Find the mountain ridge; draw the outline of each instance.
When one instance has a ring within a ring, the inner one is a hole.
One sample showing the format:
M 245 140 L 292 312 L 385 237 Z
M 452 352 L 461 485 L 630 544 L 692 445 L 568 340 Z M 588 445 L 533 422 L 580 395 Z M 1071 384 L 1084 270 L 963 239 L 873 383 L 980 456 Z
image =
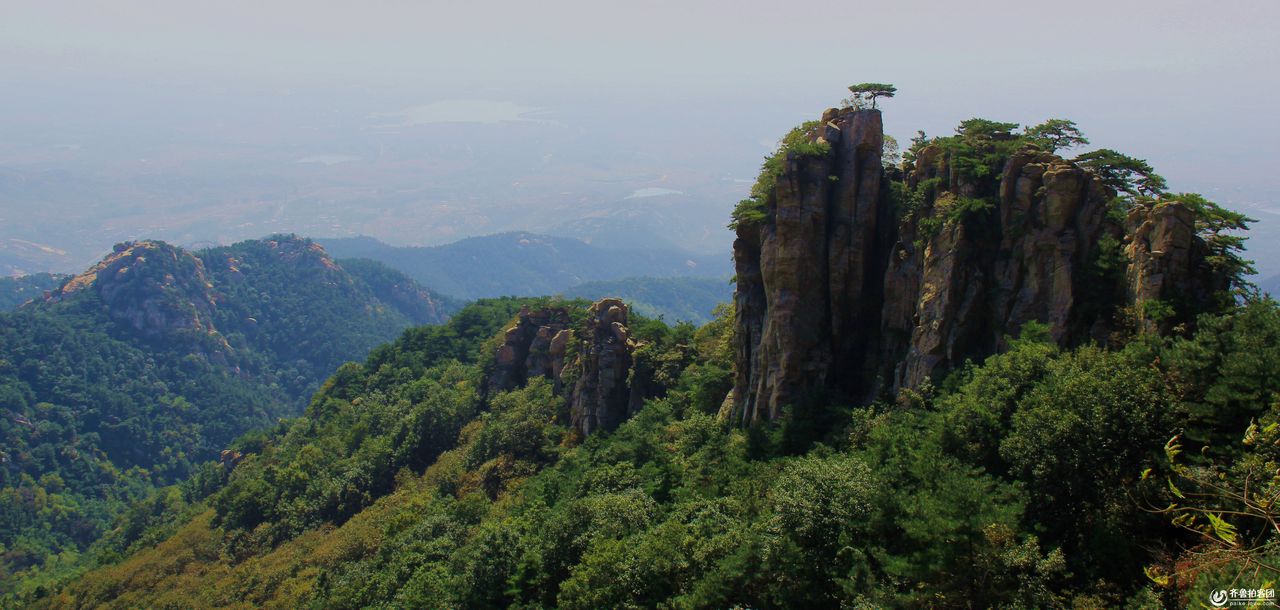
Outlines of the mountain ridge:
M 340 258 L 370 258 L 402 271 L 421 283 L 452 297 L 466 299 L 502 296 L 533 296 L 558 293 L 586 281 L 618 279 L 639 276 L 670 277 L 727 277 L 731 272 L 728 255 L 696 255 L 676 251 L 603 248 L 574 238 L 549 236 L 519 231 L 464 239 L 444 246 L 410 247 L 389 246 L 372 238 L 317 238 L 318 242 Z

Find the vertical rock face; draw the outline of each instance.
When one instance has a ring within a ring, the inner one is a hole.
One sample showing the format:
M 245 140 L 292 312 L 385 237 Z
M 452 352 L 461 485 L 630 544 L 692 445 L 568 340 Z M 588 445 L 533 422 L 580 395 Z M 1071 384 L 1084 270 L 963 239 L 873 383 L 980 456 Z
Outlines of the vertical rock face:
M 1192 309 L 1203 308 L 1212 298 L 1212 294 L 1228 287 L 1222 278 L 1215 278 L 1206 264 L 1207 248 L 1203 241 L 1195 237 L 1195 215 L 1191 209 L 1176 203 L 1171 204 L 1139 205 L 1130 210 L 1126 218 L 1127 235 L 1124 253 L 1132 263 L 1127 270 L 1127 295 L 1130 302 L 1139 303 L 1159 301 L 1189 305 Z M 1135 312 L 1139 324 L 1146 330 L 1160 330 L 1174 320 L 1156 319 L 1144 308 L 1138 307 Z
M 862 348 L 878 328 L 879 310 L 868 304 L 879 299 L 884 263 L 880 222 L 886 207 L 881 191 L 883 133 L 879 111 L 828 111 L 819 126 L 820 138 L 830 145 L 830 155 L 789 156 L 768 209 L 769 220 L 762 224 L 740 225 L 734 247 L 738 286 L 735 294 L 738 368 L 735 396 L 741 397 L 741 416 L 748 420 L 777 418 L 781 406 L 799 400 L 807 388 L 823 387 L 829 382 L 853 386 L 864 373 L 865 354 Z M 837 370 L 842 377 L 830 377 Z
M 586 319 L 580 328 L 573 328 L 572 317 L 566 307 L 522 308 L 515 324 L 506 330 L 495 354 L 495 360 L 486 385 L 491 394 L 523 387 L 529 379 L 540 376 L 553 381 L 557 392 L 565 396 L 569 412 L 569 424 L 582 435 L 615 428 L 638 410 L 649 395 L 644 375 L 634 375 L 636 343 L 627 325 L 629 309 L 620 299 L 606 298 L 595 303 L 588 309 Z
M 577 379 L 569 399 L 570 422 L 573 428 L 586 435 L 598 430 L 611 430 L 627 419 L 638 404 L 632 400 L 632 390 L 628 382 L 636 346 L 626 325 L 628 320 L 628 308 L 620 299 L 606 298 L 592 305 L 589 311 L 584 334 L 580 339 Z
M 569 313 L 564 307 L 550 307 L 533 310 L 524 305 L 519 312 L 516 324 L 505 331 L 502 344 L 498 348 L 493 369 L 487 379 L 490 392 L 508 391 L 523 386 L 532 377 L 540 376 L 558 381 L 564 364 L 564 356 L 571 332 L 569 328 L 571 322 Z
M 1210 275 L 1203 272 L 1204 244 L 1195 234 L 1192 211 L 1177 203 L 1135 207 L 1124 224 L 1107 217 L 1114 195 L 1096 175 L 1053 154 L 1028 146 L 1011 154 L 996 175 L 969 178 L 956 171 L 948 152 L 935 144 L 919 150 L 901 185 L 893 185 L 883 171 L 881 115 L 877 110 L 828 110 L 809 138 L 831 145 L 821 153 L 788 154 L 761 221 L 739 223 L 734 248 L 736 271 L 736 370 L 733 417 L 741 423 L 778 418 L 784 405 L 799 405 L 816 392 L 831 392 L 862 402 L 884 393 L 918 386 L 964 362 L 991 354 L 1029 322 L 1045 323 L 1053 340 L 1065 345 L 1108 338 L 1119 309 L 1141 310 L 1145 302 L 1188 293 L 1203 302 L 1212 291 Z M 1097 261 L 1104 256 L 1125 257 L 1124 275 L 1102 273 Z M 926 182 L 933 185 L 912 209 L 893 192 L 923 190 Z
M 1061 344 L 1076 342 L 1086 336 L 1095 320 L 1085 320 L 1081 301 L 1089 276 L 1085 269 L 1096 258 L 1099 239 L 1109 228 L 1103 225 L 1109 200 L 1113 197 L 1097 177 L 1055 155 L 1027 148 L 1012 155 L 999 178 L 998 201 L 994 211 L 973 221 L 946 223 L 919 255 L 920 280 L 916 296 L 910 342 L 892 378 L 895 387 L 913 387 L 969 358 L 987 355 L 999 348 L 1005 336 L 1015 335 L 1027 321 L 1048 324 L 1050 335 Z M 934 202 L 935 209 L 952 199 L 946 194 Z M 891 351 L 883 355 L 891 361 L 896 355 Z

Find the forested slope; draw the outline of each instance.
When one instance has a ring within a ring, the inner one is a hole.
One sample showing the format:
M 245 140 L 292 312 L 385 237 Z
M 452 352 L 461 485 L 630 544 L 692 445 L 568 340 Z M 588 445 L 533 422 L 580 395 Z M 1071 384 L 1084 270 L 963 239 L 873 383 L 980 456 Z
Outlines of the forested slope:
M 446 312 L 429 293 L 404 276 L 376 264 L 356 263 L 349 272 L 312 243 L 287 236 L 192 253 L 156 241 L 122 244 L 100 264 L 14 312 L 0 315 L 0 566 L 5 590 L 82 563 L 81 555 L 129 504 L 146 496 L 153 487 L 186 479 L 197 464 L 216 458 L 240 434 L 298 414 L 321 380 L 344 361 L 363 358 L 369 349 L 412 325 L 441 322 Z

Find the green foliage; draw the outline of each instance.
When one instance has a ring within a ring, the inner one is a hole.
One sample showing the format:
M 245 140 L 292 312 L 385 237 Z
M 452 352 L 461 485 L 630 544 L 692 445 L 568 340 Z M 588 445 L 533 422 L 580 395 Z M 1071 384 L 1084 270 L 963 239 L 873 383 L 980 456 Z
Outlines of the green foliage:
M 1163 177 L 1159 176 L 1146 161 L 1129 156 L 1110 149 L 1100 149 L 1077 156 L 1073 162 L 1098 174 L 1105 185 L 1119 192 L 1127 194 L 1131 197 L 1152 196 L 1162 193 L 1167 189 L 1167 184 Z
M 535 472 L 541 466 L 555 461 L 558 457 L 559 447 L 567 431 L 558 421 L 563 405 L 563 399 L 553 395 L 550 383 L 541 378 L 534 378 L 526 388 L 496 396 L 490 401 L 490 411 L 482 415 L 480 421 L 486 423 L 476 437 L 467 454 L 466 464 L 469 468 L 479 469 L 486 480 L 485 488 L 492 496 L 504 487 L 507 478 Z M 486 467 L 486 462 L 498 461 Z
M 1182 193 L 1169 196 L 1172 200 L 1188 207 L 1196 213 L 1196 231 L 1209 247 L 1208 261 L 1217 276 L 1226 278 L 1232 288 L 1243 290 L 1251 285 L 1246 276 L 1256 274 L 1253 262 L 1243 257 L 1245 237 L 1242 233 L 1257 220 L 1238 212 L 1226 209 L 1196 193 Z
M 882 83 L 859 83 L 861 84 L 850 85 L 848 89 L 852 94 L 850 98 L 846 100 L 846 105 L 856 108 L 863 108 L 866 103 L 870 103 L 872 109 L 876 108 L 876 102 L 877 98 L 893 98 L 897 90 L 894 85 Z
M 1275 501 L 1280 489 L 1280 391 L 1272 375 L 1261 368 L 1276 366 L 1276 333 L 1280 328 L 1280 311 L 1272 301 L 1250 303 L 1237 315 L 1211 321 L 1206 318 L 1194 338 L 1164 345 L 1167 365 L 1183 383 L 1184 394 L 1179 410 L 1189 421 L 1185 433 L 1170 437 L 1165 446 L 1165 460 L 1158 467 L 1145 469 L 1144 507 L 1163 516 L 1197 542 L 1177 556 L 1153 562 L 1146 572 L 1160 586 L 1185 588 L 1187 599 L 1198 599 L 1225 581 L 1241 581 L 1251 587 L 1270 588 L 1280 575 L 1275 564 L 1280 543 L 1275 527 L 1278 518 Z
M 16 571 L 38 567 L 59 556 L 84 551 L 131 502 L 143 498 L 153 486 L 181 480 L 198 462 L 212 458 L 242 430 L 267 424 L 297 407 L 277 386 L 247 382 L 230 371 L 179 351 L 156 351 L 107 335 L 99 319 L 87 314 L 26 311 L 0 316 L 0 395 L 8 395 L 0 425 L 0 513 L 0 543 L 11 548 L 22 540 L 30 558 L 5 554 L 5 569 Z M 252 360 L 244 362 L 242 370 L 261 370 Z M 44 485 L 57 480 L 57 490 Z
M 284 380 L 291 394 L 305 398 L 318 381 L 342 364 L 366 353 L 371 347 L 395 337 L 398 332 L 412 325 L 443 322 L 443 316 L 429 308 L 427 292 L 403 275 L 371 261 L 353 261 L 352 272 L 327 262 L 313 242 L 289 236 L 275 236 L 199 253 L 212 281 L 224 297 L 214 323 L 235 347 L 246 345 L 277 362 L 286 363 L 294 368 Z M 389 299 L 379 300 L 378 292 Z
M 181 582 L 180 593 L 262 605 L 346 607 L 1000 607 L 1041 608 L 1175 602 L 1177 595 L 1149 587 L 1174 552 L 1169 525 L 1134 501 L 1136 492 L 1151 493 L 1138 473 L 1165 468 L 1183 497 L 1175 506 L 1204 513 L 1188 524 L 1227 547 L 1269 530 L 1223 512 L 1227 498 L 1190 479 L 1191 466 L 1161 467 L 1164 444 L 1180 428 L 1190 437 L 1254 418 L 1242 449 L 1213 454 L 1239 463 L 1211 475 L 1274 477 L 1277 454 L 1273 350 L 1280 328 L 1275 303 L 1257 301 L 1223 318 L 1203 318 L 1193 338 L 1136 341 L 1119 350 L 1056 347 L 1044 325 L 1028 324 L 1005 352 L 963 369 L 907 406 L 832 407 L 847 418 L 821 443 L 761 452 L 748 433 L 714 416 L 731 374 L 732 311 L 723 307 L 713 323 L 696 330 L 636 319 L 634 333 L 651 347 L 640 357 L 669 390 L 612 433 L 592 435 L 576 445 L 565 432 L 561 400 L 544 379 L 478 403 L 475 353 L 462 363 L 429 356 L 426 345 L 449 346 L 409 334 L 365 364 L 345 367 L 317 396 L 307 417 L 281 428 L 235 469 L 225 487 L 210 498 L 222 527 L 202 534 L 229 553 L 193 563 L 205 576 L 189 581 L 167 576 L 150 591 Z M 191 514 L 190 505 L 172 493 L 130 513 L 132 547 L 120 574 L 137 574 L 163 555 L 144 546 L 168 534 L 191 536 L 156 514 Z M 495 333 L 517 304 L 500 302 L 462 313 L 435 333 L 483 343 L 484 332 L 460 333 L 457 319 L 492 319 Z M 104 589 L 135 594 L 110 568 L 67 590 L 80 603 L 92 605 Z M 161 593 L 127 598 L 142 606 Z
M 871 468 L 858 457 L 847 455 L 824 457 L 808 455 L 787 463 L 770 491 L 768 501 L 773 517 L 770 527 L 777 532 L 784 534 L 811 557 L 828 557 L 836 554 L 843 547 L 855 544 L 866 535 L 875 510 L 872 501 L 879 485 Z
M 921 249 L 926 240 L 935 238 L 945 226 L 962 224 L 972 219 L 978 219 L 985 216 L 995 209 L 995 204 L 988 199 L 973 197 L 956 197 L 947 191 L 936 198 L 931 214 L 920 218 L 917 223 L 917 233 L 920 243 L 916 246 Z M 913 198 L 921 196 L 913 194 Z M 917 207 L 916 214 L 921 211 Z M 922 182 L 921 187 L 925 186 Z
M 500 330 L 524 304 L 533 307 L 544 304 L 536 300 L 498 299 L 477 302 L 461 310 L 446 325 L 411 329 L 397 341 L 374 350 L 363 365 L 346 365 L 314 396 L 306 414 L 266 445 L 262 452 L 238 466 L 224 488 L 209 500 L 216 512 L 215 523 L 232 531 L 231 549 L 243 553 L 267 547 L 325 521 L 341 523 L 395 487 L 396 474 L 403 469 L 420 470 L 456 444 L 459 433 L 479 412 L 478 386 L 483 361 L 481 344 Z M 519 427 L 523 419 L 550 421 L 558 407 L 551 403 L 549 389 L 536 384 L 525 391 L 493 399 L 495 423 L 473 450 L 473 465 L 487 461 L 494 446 L 505 443 L 514 447 L 513 459 L 537 461 L 542 445 Z M 536 416 L 530 405 L 549 410 Z
M 1007 159 L 1023 144 L 1022 139 L 1012 133 L 1019 124 L 999 122 L 978 118 L 974 118 L 962 122 L 956 129 L 956 135 L 933 140 L 947 153 L 947 161 L 958 175 L 981 186 L 984 193 L 992 190 L 990 183 L 999 176 Z
M 1081 301 L 1082 319 L 1108 320 L 1114 318 L 1124 302 L 1125 292 L 1125 276 L 1128 264 L 1128 257 L 1124 254 L 1122 241 L 1110 232 L 1104 232 L 1099 238 L 1091 255 L 1089 263 L 1085 270 L 1085 278 L 1083 282 L 1084 297 Z
M 920 152 L 924 147 L 928 146 L 931 140 L 923 130 L 918 130 L 915 136 L 910 139 L 910 145 L 903 154 L 903 161 L 907 164 L 914 165 Z
M 999 122 L 980 118 L 972 118 L 961 122 L 955 130 L 958 135 L 971 140 L 986 139 L 995 140 L 1012 138 L 1012 132 L 1018 128 L 1018 123 Z
M 1167 301 L 1156 299 L 1152 299 L 1142 303 L 1142 312 L 1143 318 L 1157 323 L 1172 318 L 1176 313 L 1175 307 Z
M 1201 446 L 1208 445 L 1210 452 L 1220 454 L 1235 443 L 1241 431 L 1269 410 L 1276 396 L 1280 396 L 1280 377 L 1274 373 L 1280 369 L 1280 315 L 1273 301 L 1257 299 L 1221 316 L 1202 316 L 1197 322 L 1196 332 L 1192 337 L 1169 340 L 1158 352 L 1162 361 L 1177 373 L 1181 396 L 1178 406 L 1179 415 L 1190 424 L 1185 433 L 1186 440 Z
M 897 139 L 885 133 L 883 141 L 882 164 L 887 168 L 899 167 L 903 159 Z
M 1050 362 L 1043 380 L 1020 401 L 1008 434 L 1000 441 L 999 452 L 1013 478 L 1022 484 L 1029 500 L 1028 508 L 1046 539 L 1065 547 L 1074 573 L 1094 570 L 1098 577 L 1133 566 L 1143 552 L 1131 532 L 1144 526 L 1147 515 L 1138 511 L 1120 482 L 1126 481 L 1155 455 L 1176 423 L 1168 407 L 1173 398 L 1158 370 L 1148 365 L 1142 355 L 1086 347 Z M 1085 565 L 1075 564 L 1082 557 L 1091 557 Z
M 946 207 L 945 211 L 950 222 L 962 222 L 968 218 L 981 216 L 990 212 L 995 208 L 995 204 L 991 201 L 979 198 L 967 197 L 961 197 L 956 199 L 952 205 Z
M 208 466 L 238 435 L 299 413 L 324 376 L 349 358 L 357 358 L 429 313 L 406 296 L 422 289 L 403 276 L 380 265 L 357 263 L 357 275 L 333 265 L 307 240 L 280 236 L 192 254 L 161 244 L 147 250 L 145 264 L 131 264 L 125 278 L 113 277 L 108 301 L 95 286 L 69 293 L 56 302 L 33 304 L 0 316 L 0 534 L 0 544 L 12 550 L 0 555 L 0 573 L 13 574 L 0 585 L 0 596 L 85 568 L 96 556 L 111 557 L 131 549 L 144 529 L 173 521 L 140 516 L 181 513 L 162 488 L 189 478 L 202 488 L 191 499 L 221 484 L 221 466 Z M 228 343 L 187 328 L 135 328 L 129 316 L 144 313 L 182 319 L 209 291 L 218 305 L 203 322 L 217 328 Z M 404 288 L 406 297 L 394 302 L 380 300 L 376 286 Z
M 1049 152 L 1056 152 L 1060 150 L 1089 144 L 1088 140 L 1078 128 L 1074 122 L 1066 119 L 1048 119 L 1043 123 L 1025 128 L 1022 135 L 1025 140 Z
M 782 174 L 790 157 L 823 156 L 830 153 L 830 144 L 818 141 L 816 132 L 820 121 L 808 121 L 794 128 L 780 140 L 776 151 L 765 158 L 760 173 L 747 198 L 739 202 L 733 212 L 730 228 L 735 229 L 744 224 L 748 226 L 765 222 L 768 218 L 770 202 L 774 194 L 778 179 Z

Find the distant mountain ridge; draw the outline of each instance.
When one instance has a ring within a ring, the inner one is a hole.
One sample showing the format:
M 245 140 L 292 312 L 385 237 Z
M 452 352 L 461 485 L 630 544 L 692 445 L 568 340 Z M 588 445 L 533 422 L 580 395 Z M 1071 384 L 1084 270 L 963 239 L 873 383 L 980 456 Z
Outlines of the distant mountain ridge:
M 338 258 L 368 258 L 385 264 L 406 274 L 422 284 L 451 297 L 470 299 L 498 296 L 533 296 L 559 293 L 584 282 L 639 277 L 679 277 L 724 278 L 732 273 L 730 255 L 696 255 L 669 249 L 608 248 L 571 238 L 542 235 L 526 232 L 513 232 L 464 239 L 447 245 L 427 247 L 396 247 L 368 237 L 350 238 L 320 238 L 315 240 Z
M 1257 287 L 1263 292 L 1271 294 L 1273 296 L 1280 296 L 1280 274 L 1256 280 Z
M 42 298 L 45 291 L 56 289 L 71 276 L 66 275 L 45 273 L 32 274 L 13 277 L 0 277 L 0 312 L 11 311 L 20 305 L 35 298 Z
M 700 325 L 710 322 L 713 318 L 712 312 L 719 304 L 726 304 L 732 302 L 733 286 L 726 278 L 711 278 L 689 277 L 665 278 L 640 277 L 586 282 L 565 290 L 562 296 L 582 298 L 593 302 L 608 297 L 620 298 L 629 304 L 632 311 L 646 317 L 655 319 L 661 317 L 668 323 L 689 322 Z

